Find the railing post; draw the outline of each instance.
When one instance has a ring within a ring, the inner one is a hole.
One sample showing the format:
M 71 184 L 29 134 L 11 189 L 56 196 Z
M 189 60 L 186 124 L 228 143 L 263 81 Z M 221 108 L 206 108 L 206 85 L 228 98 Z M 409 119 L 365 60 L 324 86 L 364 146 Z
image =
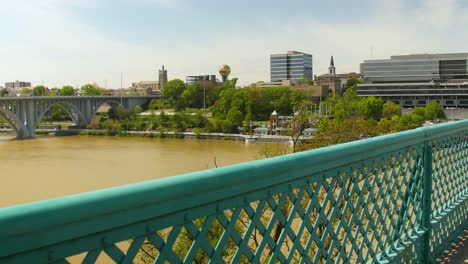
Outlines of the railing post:
M 432 263 L 431 254 L 430 244 L 431 236 L 431 218 L 432 210 L 431 205 L 432 193 L 433 159 L 433 148 L 431 142 L 426 141 L 424 148 L 424 162 L 423 189 L 423 194 L 422 217 L 422 227 L 424 228 L 425 232 L 423 236 L 422 249 L 423 254 L 422 257 L 422 263 Z

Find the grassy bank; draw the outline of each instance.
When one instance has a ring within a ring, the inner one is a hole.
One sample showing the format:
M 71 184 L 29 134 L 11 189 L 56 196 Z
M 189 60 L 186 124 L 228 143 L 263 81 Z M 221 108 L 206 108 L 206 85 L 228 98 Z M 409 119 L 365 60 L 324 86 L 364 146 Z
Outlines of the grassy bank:
M 190 139 L 209 139 L 228 140 L 232 141 L 245 140 L 242 138 L 227 135 L 226 136 L 220 135 L 204 135 L 200 133 L 190 134 L 177 133 L 157 132 L 145 132 L 131 133 L 126 131 L 116 132 L 107 131 L 101 130 L 88 130 L 84 131 L 80 131 L 79 135 L 86 136 L 102 136 L 123 137 L 127 137 L 150 138 L 167 138 Z

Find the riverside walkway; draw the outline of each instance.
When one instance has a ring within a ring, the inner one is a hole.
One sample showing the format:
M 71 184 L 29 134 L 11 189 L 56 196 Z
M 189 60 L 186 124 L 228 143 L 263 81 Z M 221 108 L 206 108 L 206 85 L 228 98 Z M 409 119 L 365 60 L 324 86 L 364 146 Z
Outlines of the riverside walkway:
M 162 179 L 0 209 L 0 263 L 437 263 L 468 228 L 468 121 L 454 122 L 277 157 Z

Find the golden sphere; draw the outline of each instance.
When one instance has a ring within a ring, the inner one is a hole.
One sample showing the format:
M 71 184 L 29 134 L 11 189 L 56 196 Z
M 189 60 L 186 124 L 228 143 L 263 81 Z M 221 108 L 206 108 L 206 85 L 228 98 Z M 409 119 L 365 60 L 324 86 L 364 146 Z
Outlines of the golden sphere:
M 224 76 L 228 76 L 231 72 L 231 69 L 230 68 L 227 64 L 223 64 L 222 66 L 221 64 L 219 71 L 220 75 Z

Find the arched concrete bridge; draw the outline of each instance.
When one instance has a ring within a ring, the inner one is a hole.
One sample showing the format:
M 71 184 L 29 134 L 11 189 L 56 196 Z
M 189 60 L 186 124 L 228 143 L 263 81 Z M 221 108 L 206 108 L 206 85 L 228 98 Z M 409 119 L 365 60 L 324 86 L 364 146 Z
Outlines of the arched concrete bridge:
M 112 105 L 121 105 L 126 108 L 133 109 L 135 106 L 144 104 L 150 100 L 156 98 L 160 98 L 160 96 L 56 96 L 52 97 L 6 97 L 0 98 L 0 116 L 9 124 L 16 134 L 17 138 L 33 138 L 35 134 L 35 130 L 38 125 L 40 120 L 51 107 L 57 104 L 63 107 L 77 126 L 84 126 L 89 124 L 99 108 L 105 103 Z

